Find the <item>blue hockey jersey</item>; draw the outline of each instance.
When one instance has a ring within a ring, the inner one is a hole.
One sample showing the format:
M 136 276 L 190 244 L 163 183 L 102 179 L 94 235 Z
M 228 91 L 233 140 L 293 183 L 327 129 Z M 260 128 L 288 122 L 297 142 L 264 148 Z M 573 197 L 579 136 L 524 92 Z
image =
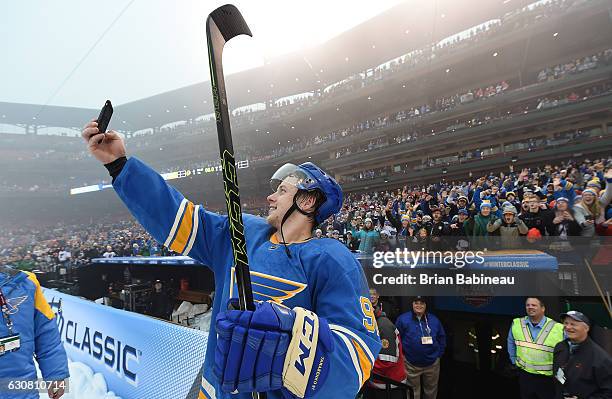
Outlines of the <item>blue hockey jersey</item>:
M 243 218 L 253 291 L 255 300 L 273 300 L 291 308 L 299 306 L 313 311 L 327 320 L 334 334 L 335 343 L 328 378 L 316 397 L 325 398 L 354 398 L 358 390 L 368 378 L 381 346 L 367 284 L 361 265 L 341 242 L 330 239 L 308 240 L 287 245 L 292 257 L 288 257 L 283 246 L 275 238 L 274 229 L 262 218 L 244 214 Z M 228 219 L 224 216 L 210 212 L 189 201 L 158 174 L 133 156 L 127 162 L 113 183 L 116 192 L 132 213 L 148 232 L 170 249 L 193 258 L 210 267 L 215 275 L 215 295 L 212 317 L 214 321 L 219 310 L 226 306 L 229 298 L 237 297 Z M 250 394 L 228 395 L 222 392 L 212 370 L 216 340 L 215 326 L 212 322 L 206 354 L 200 398 L 215 398 L 236 397 L 251 398 Z M 283 398 L 280 391 L 267 392 L 269 398 Z
M 54 314 L 44 296 L 38 281 L 33 273 L 26 272 L 0 267 L 0 288 L 8 303 L 8 311 L 13 327 L 13 333 L 18 333 L 20 338 L 20 348 L 16 351 L 4 353 L 0 358 L 0 378 L 6 382 L 10 379 L 17 380 L 36 380 L 37 375 L 34 363 L 35 358 L 45 380 L 61 381 L 69 377 L 68 364 L 66 353 L 61 341 Z M 40 395 L 36 392 L 5 392 L 0 392 L 0 398 L 5 399 L 17 398 L 22 399 L 38 399 Z M 5 337 L 9 335 L 9 330 L 0 312 L 0 337 Z

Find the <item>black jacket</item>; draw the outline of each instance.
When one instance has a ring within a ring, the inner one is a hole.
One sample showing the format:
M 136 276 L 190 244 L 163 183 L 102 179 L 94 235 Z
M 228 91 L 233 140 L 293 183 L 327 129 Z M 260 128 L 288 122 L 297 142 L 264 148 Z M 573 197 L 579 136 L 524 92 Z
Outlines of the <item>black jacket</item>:
M 574 220 L 569 221 L 565 220 L 558 224 L 553 223 L 553 235 L 558 237 L 561 233 L 562 229 L 565 229 L 567 236 L 579 236 L 582 229 L 578 223 Z
M 562 399 L 564 393 L 568 396 L 574 395 L 581 399 L 607 399 L 612 398 L 612 357 L 603 349 L 588 337 L 583 343 L 578 346 L 574 353 L 570 355 L 568 338 L 555 345 L 553 361 L 553 374 L 556 390 L 556 399 Z M 566 381 L 563 385 L 555 378 L 559 368 L 563 368 Z
M 539 209 L 537 213 L 533 213 L 529 211 L 519 214 L 519 218 L 523 220 L 529 229 L 536 227 L 540 232 L 542 236 L 548 235 L 550 236 L 554 235 L 554 226 L 553 224 L 554 214 L 551 210 L 547 209 Z

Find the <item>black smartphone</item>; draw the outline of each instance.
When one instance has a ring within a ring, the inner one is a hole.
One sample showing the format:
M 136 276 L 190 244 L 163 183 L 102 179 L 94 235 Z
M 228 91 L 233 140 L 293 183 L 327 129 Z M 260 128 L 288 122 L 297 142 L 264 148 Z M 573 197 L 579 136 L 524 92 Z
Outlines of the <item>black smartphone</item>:
M 97 117 L 98 128 L 100 133 L 106 133 L 107 129 L 113 113 L 113 107 L 111 101 L 107 100 L 101 110 L 98 119 Z

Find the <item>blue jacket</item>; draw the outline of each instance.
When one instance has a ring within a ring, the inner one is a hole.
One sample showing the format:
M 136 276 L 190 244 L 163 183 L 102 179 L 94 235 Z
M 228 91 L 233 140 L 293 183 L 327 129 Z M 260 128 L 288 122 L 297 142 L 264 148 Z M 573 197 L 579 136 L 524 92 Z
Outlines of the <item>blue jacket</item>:
M 37 378 L 34 362 L 35 356 L 44 380 L 63 380 L 69 377 L 67 358 L 66 353 L 62 344 L 53 312 L 43 295 L 39 283 L 34 274 L 20 271 L 0 266 L 0 288 L 8 303 L 8 307 L 14 333 L 19 333 L 21 345 L 18 350 L 6 353 L 0 357 L 0 379 L 12 378 L 22 380 L 33 380 Z M 34 392 L 29 394 L 11 395 L 2 392 L 1 398 L 39 399 L 38 393 Z M 10 334 L 4 319 L 0 315 L 0 338 Z
M 446 345 L 446 337 L 444 329 L 441 323 L 437 317 L 430 313 L 426 312 L 425 316 L 419 321 L 411 310 L 401 315 L 397 318 L 396 325 L 401 337 L 405 359 L 411 364 L 418 367 L 424 367 L 432 365 L 435 361 L 443 355 Z M 433 340 L 433 344 L 422 344 L 422 336 L 431 336 Z M 429 335 L 428 332 L 428 325 L 430 330 Z

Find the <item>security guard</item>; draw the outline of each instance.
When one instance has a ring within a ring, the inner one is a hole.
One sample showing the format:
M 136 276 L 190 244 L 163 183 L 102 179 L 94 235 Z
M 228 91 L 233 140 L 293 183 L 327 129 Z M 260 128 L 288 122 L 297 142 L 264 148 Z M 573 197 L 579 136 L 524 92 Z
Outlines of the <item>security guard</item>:
M 0 266 L 0 382 L 0 397 L 4 399 L 39 399 L 38 391 L 46 391 L 50 398 L 58 399 L 64 394 L 65 381 L 69 376 L 66 352 L 60 340 L 59 332 L 54 318 L 54 314 L 44 297 L 39 283 L 34 274 L 13 269 L 6 266 Z M 37 380 L 34 357 L 38 363 L 43 379 Z
M 553 362 L 553 353 L 555 345 L 563 340 L 563 325 L 545 316 L 545 306 L 543 300 L 538 297 L 527 297 L 526 302 L 526 308 L 527 316 L 514 319 L 508 335 L 508 350 L 511 361 L 519 370 L 519 382 L 521 399 L 553 399 L 555 392 L 554 382 L 552 378 Z

